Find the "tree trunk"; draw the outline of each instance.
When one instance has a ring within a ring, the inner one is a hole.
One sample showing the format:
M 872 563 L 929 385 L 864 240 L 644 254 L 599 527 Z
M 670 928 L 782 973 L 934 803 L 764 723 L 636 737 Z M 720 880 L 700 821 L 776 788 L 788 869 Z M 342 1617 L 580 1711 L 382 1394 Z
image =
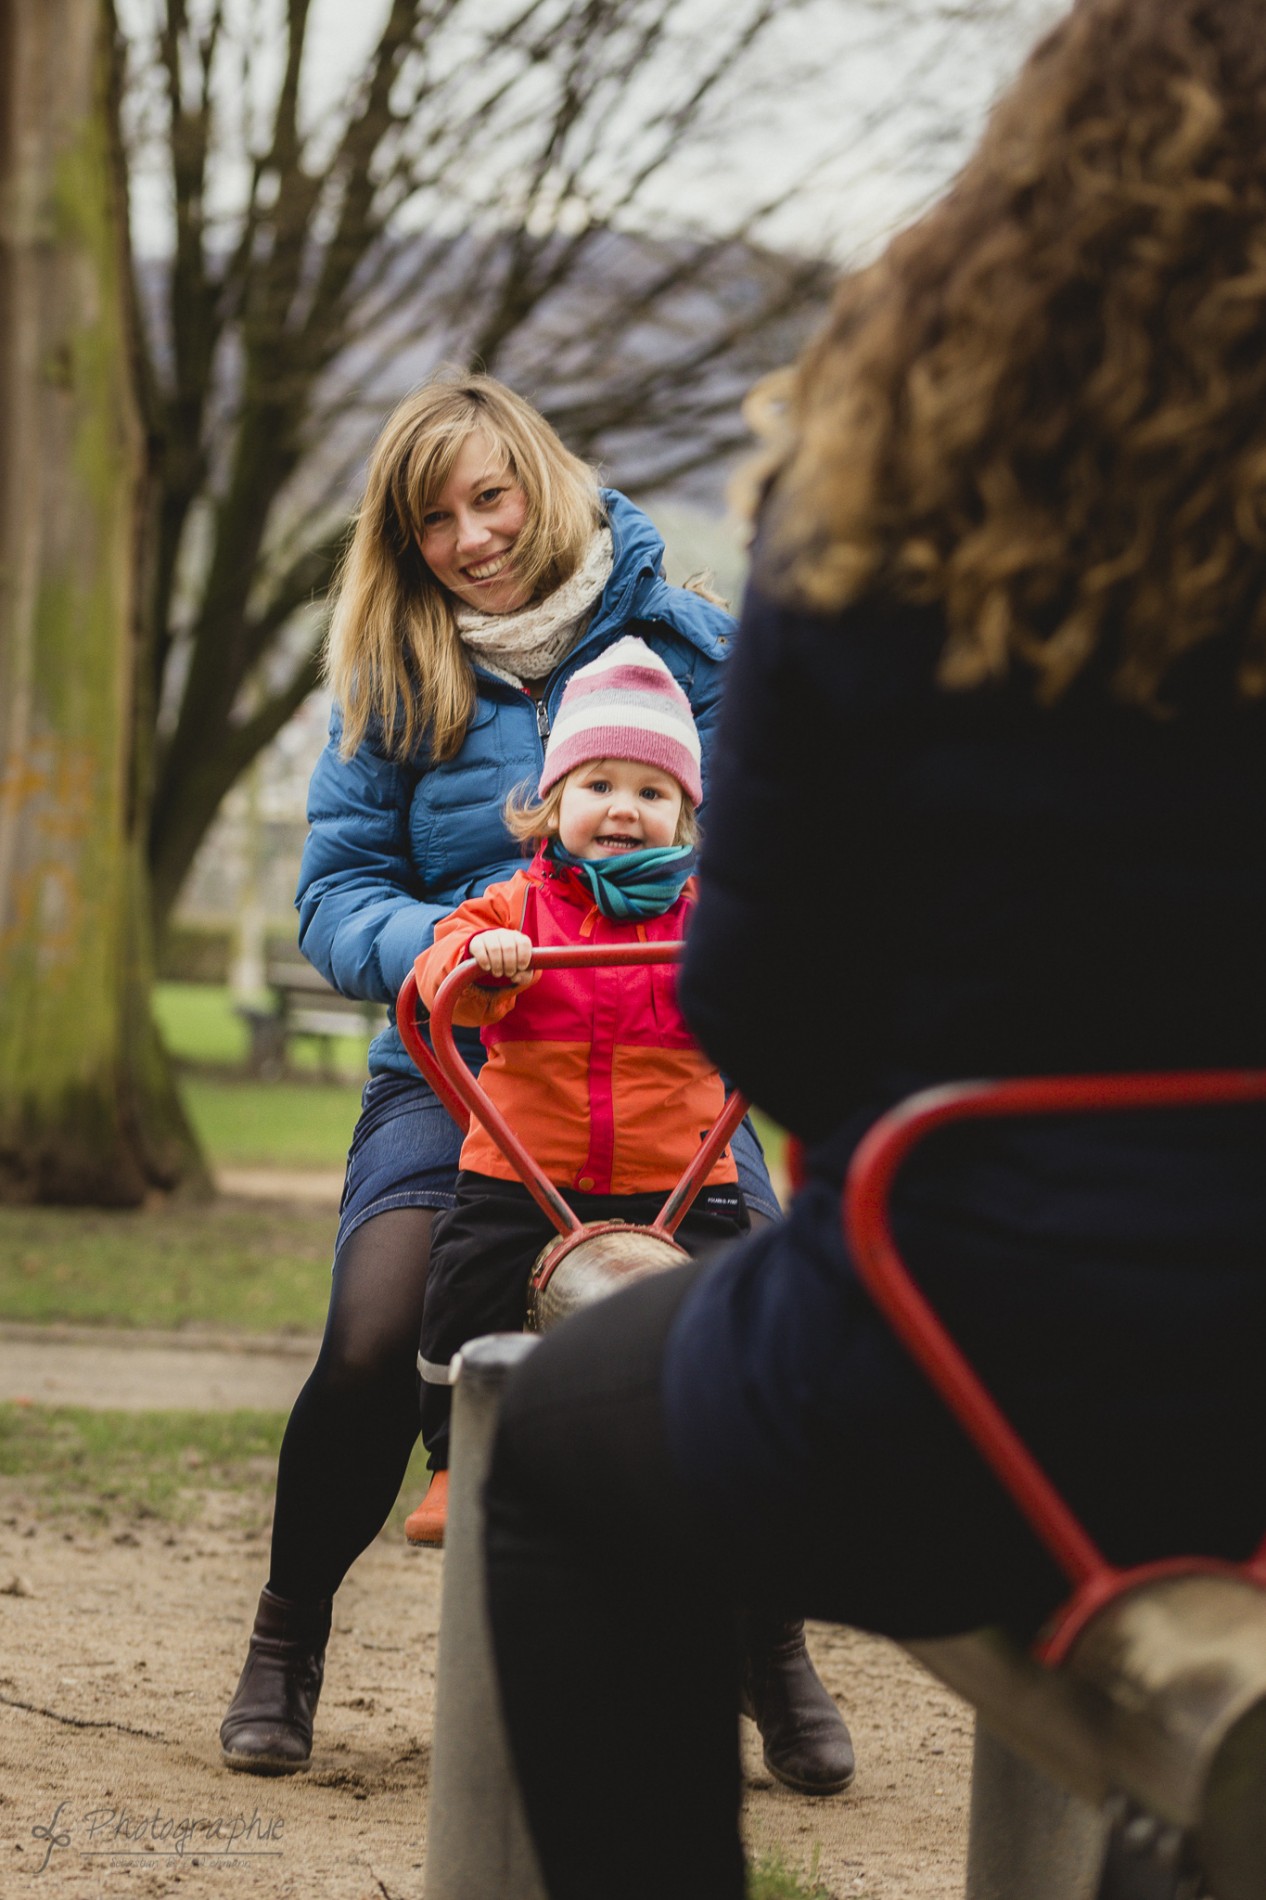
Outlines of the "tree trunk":
M 152 1021 L 150 929 L 143 854 L 149 766 L 134 744 L 148 728 L 137 612 L 145 445 L 137 414 L 125 259 L 126 217 L 115 136 L 110 0 L 0 0 L 0 1200 L 136 1204 L 151 1187 L 205 1178 Z

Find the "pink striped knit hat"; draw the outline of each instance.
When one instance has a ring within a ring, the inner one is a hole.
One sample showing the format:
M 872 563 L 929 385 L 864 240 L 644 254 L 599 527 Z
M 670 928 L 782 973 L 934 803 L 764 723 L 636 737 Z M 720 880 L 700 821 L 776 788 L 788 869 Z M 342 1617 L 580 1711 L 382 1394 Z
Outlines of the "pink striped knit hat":
M 700 741 L 689 702 L 662 659 L 642 639 L 628 635 L 608 647 L 598 658 L 577 670 L 567 684 L 549 740 L 538 793 L 541 797 L 576 767 L 604 758 L 652 766 L 673 776 L 696 807 L 702 798 Z

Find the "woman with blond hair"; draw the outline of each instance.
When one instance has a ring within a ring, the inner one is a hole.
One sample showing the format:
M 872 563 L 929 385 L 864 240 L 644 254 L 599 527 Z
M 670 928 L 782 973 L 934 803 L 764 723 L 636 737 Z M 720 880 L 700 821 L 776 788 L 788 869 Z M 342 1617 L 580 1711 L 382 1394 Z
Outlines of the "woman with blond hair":
M 1067 1591 L 1059 1573 L 866 1298 L 841 1233 L 841 1183 L 860 1138 L 910 1090 L 960 1077 L 1266 1066 L 1266 37 L 1257 0 L 1081 0 L 1034 53 L 949 195 L 841 291 L 829 326 L 763 405 L 769 443 L 749 594 L 721 723 L 699 902 L 681 988 L 688 1019 L 709 1055 L 807 1144 L 808 1177 L 785 1222 L 672 1279 L 629 1290 L 558 1329 L 511 1379 L 486 1496 L 490 1611 L 513 1749 L 551 1900 L 742 1895 L 731 1607 L 739 1594 L 770 1591 L 799 1611 L 906 1637 L 1003 1623 L 1030 1637 Z M 941 1135 L 909 1167 L 893 1203 L 898 1242 L 934 1306 L 1114 1563 L 1193 1552 L 1245 1559 L 1263 1533 L 1261 1495 L 1232 1451 L 1266 1435 L 1266 1110 L 1242 1108 L 976 1126 Z M 793 934 L 799 950 L 796 1033 L 763 1003 Z M 636 1773 L 653 1736 L 658 1775 Z
M 638 634 L 686 696 L 700 735 L 705 775 L 732 620 L 711 598 L 664 581 L 661 539 L 643 512 L 598 479 L 527 402 L 490 377 L 440 374 L 396 408 L 376 444 L 332 613 L 328 673 L 336 697 L 329 743 L 314 772 L 298 900 L 302 950 L 339 991 L 389 1005 L 442 918 L 518 868 L 522 848 L 502 817 L 508 795 L 540 778 L 547 739 L 571 675 L 625 635 Z M 391 1017 L 370 1048 L 370 1075 L 348 1159 L 326 1330 L 316 1366 L 295 1404 L 280 1453 L 269 1582 L 262 1595 L 243 1673 L 220 1733 L 225 1764 L 249 1772 L 284 1774 L 307 1766 L 335 1589 L 390 1514 L 419 1428 L 416 1365 L 433 1218 L 454 1204 L 461 1133 L 410 1062 Z M 848 1732 L 810 1664 L 801 1629 L 772 1611 L 750 1611 L 752 1700 L 772 1770 L 809 1793 L 835 1792 L 853 1772 Z M 779 1211 L 755 1134 L 745 1125 L 732 1141 L 744 1202 L 754 1221 L 773 1221 Z M 430 1497 L 412 1519 L 417 1542 L 443 1542 L 443 1509 Z M 468 1031 L 468 1057 L 483 1059 L 477 1034 Z

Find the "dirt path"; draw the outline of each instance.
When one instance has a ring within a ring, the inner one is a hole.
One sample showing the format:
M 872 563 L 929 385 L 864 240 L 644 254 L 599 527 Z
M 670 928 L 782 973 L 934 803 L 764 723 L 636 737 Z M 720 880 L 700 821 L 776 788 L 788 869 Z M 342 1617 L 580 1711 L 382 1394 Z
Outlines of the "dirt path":
M 132 1411 L 184 1409 L 204 1411 L 247 1409 L 288 1412 L 314 1361 L 318 1342 L 315 1336 L 272 1335 L 255 1338 L 202 1330 L 168 1333 L 71 1326 L 43 1327 L 0 1321 L 0 1401 Z
M 312 1773 L 275 1782 L 227 1773 L 219 1762 L 215 1731 L 236 1677 L 267 1554 L 267 1528 L 257 1499 L 208 1494 L 192 1526 L 127 1521 L 89 1532 L 38 1512 L 17 1481 L 0 1479 L 0 1895 L 31 1893 L 35 1900 L 98 1900 L 98 1896 L 232 1896 L 232 1900 L 421 1900 L 441 1554 L 408 1551 L 386 1534 L 359 1560 L 338 1598 Z M 755 1850 L 781 1852 L 790 1866 L 816 1875 L 835 1900 L 956 1900 L 962 1889 L 971 1723 L 967 1709 L 888 1643 L 822 1626 L 810 1635 L 821 1673 L 847 1715 L 858 1748 L 859 1778 L 847 1796 L 816 1803 L 790 1796 L 765 1776 L 753 1730 L 745 1723 L 746 1833 Z M 288 1406 L 311 1362 L 312 1342 L 89 1332 L 0 1327 L 0 1399 L 116 1407 Z

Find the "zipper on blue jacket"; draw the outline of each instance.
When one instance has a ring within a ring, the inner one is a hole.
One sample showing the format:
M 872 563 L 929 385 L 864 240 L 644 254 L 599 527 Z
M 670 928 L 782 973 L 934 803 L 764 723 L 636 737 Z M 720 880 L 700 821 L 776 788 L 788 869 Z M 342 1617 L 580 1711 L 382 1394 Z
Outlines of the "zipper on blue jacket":
M 535 702 L 536 721 L 538 734 L 542 741 L 546 741 L 550 733 L 550 725 L 549 712 L 545 697 L 543 696 Z

